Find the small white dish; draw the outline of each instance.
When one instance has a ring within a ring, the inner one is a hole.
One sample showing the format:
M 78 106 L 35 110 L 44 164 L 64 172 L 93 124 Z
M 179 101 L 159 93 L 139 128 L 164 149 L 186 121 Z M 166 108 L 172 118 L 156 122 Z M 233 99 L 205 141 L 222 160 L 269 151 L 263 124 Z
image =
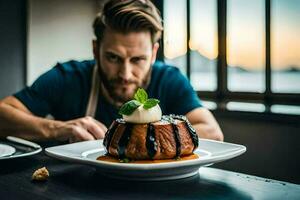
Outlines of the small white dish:
M 17 150 L 13 147 L 5 144 L 0 144 L 0 158 L 7 156 L 9 156 L 15 153 L 16 151 Z
M 135 180 L 149 181 L 158 180 L 168 180 L 184 178 L 192 176 L 198 173 L 199 167 L 219 162 L 233 158 L 240 155 L 246 151 L 246 146 L 235 144 L 204 139 L 199 139 L 199 146 L 194 153 L 198 154 L 199 158 L 191 160 L 185 160 L 173 162 L 155 163 L 151 164 L 121 163 L 116 163 L 96 160 L 98 157 L 106 153 L 105 149 L 103 145 L 103 140 L 98 140 L 81 142 L 70 144 L 51 147 L 45 149 L 46 154 L 50 156 L 58 159 L 75 163 L 87 164 L 96 167 L 99 173 L 113 178 Z
M 33 142 L 19 138 L 10 136 L 7 137 L 8 143 L 4 142 L 0 144 L 0 160 L 14 159 L 15 158 L 24 157 L 34 155 L 42 151 L 42 147 L 39 145 Z M 5 151 L 7 151 L 5 155 L 4 150 L 4 148 L 6 149 Z

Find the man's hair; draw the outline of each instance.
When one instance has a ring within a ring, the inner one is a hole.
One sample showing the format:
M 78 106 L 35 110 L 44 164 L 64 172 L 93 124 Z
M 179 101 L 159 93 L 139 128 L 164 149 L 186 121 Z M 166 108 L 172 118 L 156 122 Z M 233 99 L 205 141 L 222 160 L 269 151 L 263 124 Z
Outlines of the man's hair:
M 105 29 L 109 28 L 115 31 L 126 34 L 126 33 L 144 31 L 150 31 L 152 43 L 156 43 L 160 39 L 163 28 L 162 25 L 162 20 L 159 11 L 150 0 L 110 0 L 106 2 L 101 12 L 97 16 L 93 24 L 94 33 L 98 41 L 101 42 Z

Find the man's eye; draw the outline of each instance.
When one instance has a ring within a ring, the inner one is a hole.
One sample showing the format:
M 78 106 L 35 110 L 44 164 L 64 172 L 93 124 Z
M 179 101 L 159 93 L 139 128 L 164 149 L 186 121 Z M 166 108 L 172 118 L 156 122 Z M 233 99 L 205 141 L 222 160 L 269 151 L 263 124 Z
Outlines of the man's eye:
M 107 60 L 111 62 L 116 62 L 114 63 L 119 62 L 119 60 L 120 60 L 118 56 L 114 55 L 108 55 L 107 58 Z
M 146 59 L 142 58 L 140 58 L 136 57 L 138 58 L 133 58 L 130 60 L 134 63 L 138 63 Z

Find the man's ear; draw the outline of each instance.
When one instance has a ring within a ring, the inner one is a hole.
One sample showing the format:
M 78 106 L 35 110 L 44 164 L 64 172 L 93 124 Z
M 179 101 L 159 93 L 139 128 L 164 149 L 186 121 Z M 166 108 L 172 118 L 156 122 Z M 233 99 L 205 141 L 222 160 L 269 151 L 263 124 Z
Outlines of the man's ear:
M 99 47 L 98 42 L 95 38 L 92 42 L 93 47 L 93 51 L 94 59 L 97 59 L 99 55 Z
M 156 60 L 157 54 L 159 47 L 159 43 L 157 42 L 153 45 L 152 52 L 151 65 L 153 65 L 154 64 Z

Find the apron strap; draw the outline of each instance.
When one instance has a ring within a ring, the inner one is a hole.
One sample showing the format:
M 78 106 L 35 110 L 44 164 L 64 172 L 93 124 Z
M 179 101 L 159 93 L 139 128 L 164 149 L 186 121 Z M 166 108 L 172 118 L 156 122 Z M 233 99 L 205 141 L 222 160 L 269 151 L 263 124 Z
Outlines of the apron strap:
M 88 102 L 86 111 L 85 116 L 88 116 L 95 117 L 95 115 L 97 107 L 98 99 L 99 95 L 100 83 L 98 71 L 98 67 L 96 63 L 93 70 L 92 79 L 92 81 L 90 94 Z

